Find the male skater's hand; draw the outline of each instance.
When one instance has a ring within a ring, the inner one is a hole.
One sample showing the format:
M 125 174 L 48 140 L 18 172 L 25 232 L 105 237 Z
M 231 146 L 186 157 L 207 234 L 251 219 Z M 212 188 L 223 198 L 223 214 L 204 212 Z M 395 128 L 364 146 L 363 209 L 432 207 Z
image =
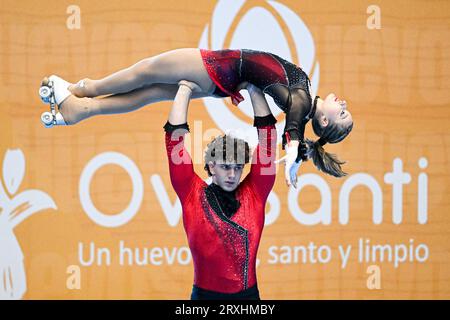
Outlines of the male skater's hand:
M 195 83 L 190 81 L 184 80 L 180 80 L 182 81 L 179 81 L 178 85 L 181 86 L 183 85 L 189 87 L 192 92 L 193 93 L 202 92 L 202 88 Z

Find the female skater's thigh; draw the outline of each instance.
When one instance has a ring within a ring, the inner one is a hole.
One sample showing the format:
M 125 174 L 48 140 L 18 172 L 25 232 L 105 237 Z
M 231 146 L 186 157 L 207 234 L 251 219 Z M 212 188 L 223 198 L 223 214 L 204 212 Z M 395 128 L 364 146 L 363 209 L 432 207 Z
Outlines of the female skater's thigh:
M 158 83 L 153 83 L 155 84 L 147 85 L 134 91 L 135 92 L 142 96 L 142 98 L 145 102 L 145 104 L 149 104 L 158 102 L 163 101 L 169 101 L 174 100 L 175 97 L 179 88 L 178 84 Z M 194 99 L 202 98 L 210 96 L 210 94 L 206 92 L 194 92 L 191 96 L 191 100 Z
M 169 51 L 160 54 L 149 58 L 149 70 L 151 77 L 152 83 L 161 83 L 176 84 L 183 79 L 197 83 L 201 87 L 204 92 L 211 92 L 214 86 L 214 84 L 210 78 L 203 63 L 199 48 L 183 48 Z

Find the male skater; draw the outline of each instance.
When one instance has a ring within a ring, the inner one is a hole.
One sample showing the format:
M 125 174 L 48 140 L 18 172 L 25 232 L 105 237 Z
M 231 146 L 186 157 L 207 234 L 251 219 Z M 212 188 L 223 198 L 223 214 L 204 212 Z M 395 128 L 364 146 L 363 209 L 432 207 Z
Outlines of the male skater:
M 258 145 L 253 154 L 250 173 L 240 182 L 244 166 L 249 160 L 249 146 L 244 140 L 226 135 L 216 137 L 208 146 L 205 155 L 205 169 L 213 181 L 209 186 L 194 172 L 191 158 L 184 147 L 184 136 L 189 130 L 187 123 L 187 111 L 192 92 L 196 92 L 196 85 L 190 82 L 181 81 L 167 122 L 164 127 L 171 182 L 181 202 L 183 211 L 183 222 L 194 263 L 194 282 L 191 299 L 259 299 L 256 275 L 256 257 L 265 218 L 265 203 L 275 181 L 275 163 L 277 136 L 275 126 L 276 120 L 272 114 L 262 91 L 251 84 L 245 86 L 249 93 L 254 111 L 254 125 L 258 131 Z

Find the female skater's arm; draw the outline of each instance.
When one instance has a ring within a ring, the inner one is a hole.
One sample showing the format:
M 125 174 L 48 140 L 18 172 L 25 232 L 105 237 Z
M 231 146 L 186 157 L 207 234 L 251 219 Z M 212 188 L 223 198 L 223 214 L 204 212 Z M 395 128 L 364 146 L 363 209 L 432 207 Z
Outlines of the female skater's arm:
M 286 125 L 284 130 L 283 139 L 283 148 L 285 143 L 289 143 L 289 141 L 297 141 L 297 143 L 304 140 L 304 136 L 305 124 L 303 120 L 306 117 L 307 113 L 310 109 L 311 103 L 309 95 L 303 90 L 299 88 L 294 88 L 290 90 L 290 97 L 288 100 L 286 107 Z
M 251 100 L 254 112 L 254 125 L 257 129 L 258 133 L 258 144 L 256 149 L 253 154 L 251 168 L 248 178 L 259 196 L 264 201 L 266 200 L 275 182 L 276 168 L 274 162 L 276 154 L 277 138 L 277 134 L 275 126 L 276 120 L 272 114 L 263 92 L 253 85 L 249 84 L 247 87 Z
M 282 135 L 283 139 L 282 144 L 283 151 L 286 145 L 291 141 L 295 141 L 293 144 L 299 145 L 299 141 L 303 141 L 304 128 L 304 124 L 303 120 L 309 111 L 311 103 L 309 94 L 300 88 L 290 88 L 282 84 L 275 84 L 266 88 L 264 92 L 272 96 L 277 104 L 286 114 L 286 124 Z
M 164 127 L 165 133 L 165 141 L 167 154 L 169 162 L 169 167 L 171 182 L 181 202 L 184 202 L 189 194 L 195 179 L 200 179 L 195 173 L 193 167 L 192 160 L 184 145 L 184 138 L 186 133 L 190 131 L 187 122 L 187 114 L 189 103 L 192 93 L 191 87 L 182 82 L 179 88 L 174 100 L 168 119 Z
M 309 94 L 300 88 L 295 88 L 289 89 L 283 86 L 279 86 L 274 88 L 275 93 L 278 93 L 278 101 L 285 101 L 286 119 L 286 124 L 282 138 L 282 146 L 286 151 L 286 155 L 275 162 L 278 163 L 285 162 L 285 179 L 288 186 L 292 184 L 296 187 L 297 179 L 297 172 L 302 161 L 307 159 L 305 154 L 306 148 L 304 141 L 305 122 L 304 120 L 311 107 L 311 100 Z

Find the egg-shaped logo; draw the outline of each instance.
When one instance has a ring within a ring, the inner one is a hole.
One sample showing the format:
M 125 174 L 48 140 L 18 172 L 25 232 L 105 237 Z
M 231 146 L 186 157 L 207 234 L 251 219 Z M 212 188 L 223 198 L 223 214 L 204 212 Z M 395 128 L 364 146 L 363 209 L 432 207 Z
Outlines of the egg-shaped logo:
M 311 80 L 311 94 L 316 95 L 319 79 L 319 63 L 315 58 L 315 47 L 311 33 L 298 15 L 286 6 L 275 1 L 262 1 L 256 5 L 254 1 L 238 0 L 229 1 L 225 0 L 219 0 L 213 12 L 211 22 L 205 26 L 198 47 L 213 50 L 219 50 L 224 48 L 239 49 L 245 48 L 270 52 L 276 54 L 289 61 L 301 67 L 309 76 Z M 245 90 L 241 92 L 246 99 L 237 107 L 231 104 L 230 99 L 219 99 L 210 97 L 202 99 L 212 119 L 221 130 L 226 132 L 232 130 L 244 135 L 252 145 L 257 142 L 256 130 L 249 126 L 253 120 L 253 111 L 249 96 Z M 277 133 L 281 136 L 285 122 L 285 117 L 270 97 L 266 95 L 272 112 L 278 120 L 277 125 Z

